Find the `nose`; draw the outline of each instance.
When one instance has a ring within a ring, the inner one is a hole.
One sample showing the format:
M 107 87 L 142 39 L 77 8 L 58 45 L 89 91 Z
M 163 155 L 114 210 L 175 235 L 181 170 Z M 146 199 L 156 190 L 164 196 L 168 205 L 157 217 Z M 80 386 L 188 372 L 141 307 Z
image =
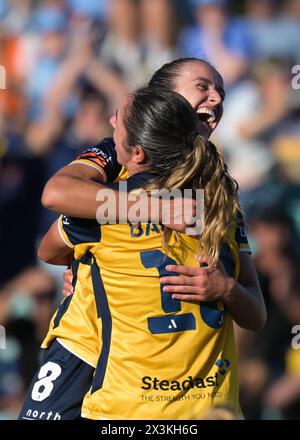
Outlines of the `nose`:
M 215 89 L 210 89 L 209 94 L 209 101 L 215 105 L 217 105 L 221 104 L 223 100 L 219 92 Z
M 111 125 L 115 130 L 116 126 L 116 117 L 114 114 L 110 119 L 110 121 L 109 121 Z

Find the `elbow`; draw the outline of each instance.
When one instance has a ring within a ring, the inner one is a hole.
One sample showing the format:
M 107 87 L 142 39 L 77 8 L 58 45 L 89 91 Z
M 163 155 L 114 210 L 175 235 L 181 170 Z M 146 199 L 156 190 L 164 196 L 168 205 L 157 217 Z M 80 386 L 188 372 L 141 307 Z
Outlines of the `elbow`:
M 252 332 L 257 332 L 261 330 L 264 326 L 266 322 L 266 320 L 260 319 L 262 320 L 258 320 L 249 330 L 254 331 Z
M 50 254 L 52 253 L 48 251 L 47 250 L 47 246 L 44 242 L 43 240 L 42 240 L 39 247 L 37 251 L 37 255 L 39 259 L 46 263 L 50 264 L 54 264 L 55 256 Z
M 45 187 L 42 195 L 41 202 L 43 206 L 44 207 L 52 211 L 59 212 L 60 200 L 60 192 L 58 186 L 59 184 L 58 179 L 55 175 L 55 177 L 51 178 Z
M 37 252 L 37 255 L 39 259 L 46 263 L 51 263 L 49 256 L 44 252 L 42 247 L 40 246 Z
M 266 307 L 264 301 L 263 301 L 261 305 L 260 310 L 258 314 L 257 326 L 256 327 L 255 331 L 258 331 L 262 329 L 265 325 L 267 321 L 267 312 Z
M 256 331 L 261 330 L 265 325 L 267 321 L 267 313 L 265 309 L 264 312 L 262 314 L 261 320 L 258 327 Z
M 266 309 L 265 309 L 263 310 L 262 310 L 258 313 L 256 318 L 246 329 L 254 332 L 260 331 L 265 325 L 267 321 L 267 316 Z

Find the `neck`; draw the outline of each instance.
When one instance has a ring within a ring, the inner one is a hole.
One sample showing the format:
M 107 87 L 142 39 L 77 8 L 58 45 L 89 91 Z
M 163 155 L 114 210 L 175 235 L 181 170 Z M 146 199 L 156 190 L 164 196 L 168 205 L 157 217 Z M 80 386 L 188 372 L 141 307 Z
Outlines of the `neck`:
M 150 171 L 149 167 L 150 166 L 146 164 L 144 165 L 133 163 L 129 164 L 128 164 L 127 168 L 129 176 L 131 176 L 138 173 Z

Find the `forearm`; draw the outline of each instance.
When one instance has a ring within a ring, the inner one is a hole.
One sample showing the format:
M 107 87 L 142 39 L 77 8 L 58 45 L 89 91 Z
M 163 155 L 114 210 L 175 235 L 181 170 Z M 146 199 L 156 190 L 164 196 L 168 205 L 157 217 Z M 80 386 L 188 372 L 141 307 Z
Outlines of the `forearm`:
M 133 223 L 145 223 L 149 221 L 153 223 L 161 223 L 177 231 L 184 232 L 186 228 L 186 224 L 192 225 L 195 221 L 195 217 L 197 204 L 195 200 L 190 200 L 164 201 L 146 195 L 146 193 L 142 196 L 110 189 L 104 184 L 94 181 L 89 178 L 78 177 L 70 174 L 72 166 L 74 170 L 75 165 L 71 165 L 52 177 L 47 184 L 44 190 L 42 198 L 42 203 L 44 207 L 67 216 L 90 219 L 96 219 L 100 222 L 119 223 L 129 220 Z M 131 209 L 137 202 L 141 215 L 135 220 L 130 217 Z
M 228 288 L 227 293 L 224 298 L 224 303 L 236 324 L 247 330 L 257 331 L 263 327 L 266 321 L 267 314 L 265 306 L 261 296 L 260 292 L 256 292 L 254 287 L 247 286 L 247 288 L 232 278 L 230 278 L 228 282 Z
M 130 208 L 135 202 L 129 201 L 127 193 L 122 194 L 117 191 L 108 188 L 106 185 L 75 177 L 69 175 L 65 176 L 60 174 L 55 176 L 50 179 L 45 188 L 42 197 L 42 203 L 44 207 L 67 216 L 90 219 L 98 219 L 104 216 L 100 207 L 104 204 L 106 213 L 105 219 L 112 223 L 118 223 L 120 217 L 119 212 L 124 206 L 127 207 L 127 213 Z M 109 204 L 107 202 L 107 194 L 112 196 Z M 147 198 L 145 203 L 150 207 L 150 202 Z M 120 201 L 120 197 L 123 197 L 123 202 Z M 103 194 L 98 192 L 103 189 Z M 109 205 L 108 212 L 105 208 Z M 124 216 L 124 212 L 122 212 L 122 217 Z
M 97 202 L 96 197 L 99 190 L 105 188 L 105 185 L 98 183 L 71 176 L 56 175 L 50 179 L 45 188 L 42 197 L 42 204 L 46 208 L 64 215 L 82 218 L 92 219 L 96 219 L 96 212 L 100 202 Z

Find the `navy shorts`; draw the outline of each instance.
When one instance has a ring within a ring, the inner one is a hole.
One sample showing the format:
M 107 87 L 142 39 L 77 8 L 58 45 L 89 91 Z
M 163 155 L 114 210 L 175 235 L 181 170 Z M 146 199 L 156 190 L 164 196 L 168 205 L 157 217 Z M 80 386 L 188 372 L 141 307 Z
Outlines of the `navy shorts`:
M 19 416 L 19 420 L 71 420 L 80 419 L 82 402 L 85 395 L 91 387 L 93 375 L 95 369 L 71 353 L 55 340 L 48 349 L 44 350 L 41 366 L 32 381 L 29 389 L 22 409 Z

